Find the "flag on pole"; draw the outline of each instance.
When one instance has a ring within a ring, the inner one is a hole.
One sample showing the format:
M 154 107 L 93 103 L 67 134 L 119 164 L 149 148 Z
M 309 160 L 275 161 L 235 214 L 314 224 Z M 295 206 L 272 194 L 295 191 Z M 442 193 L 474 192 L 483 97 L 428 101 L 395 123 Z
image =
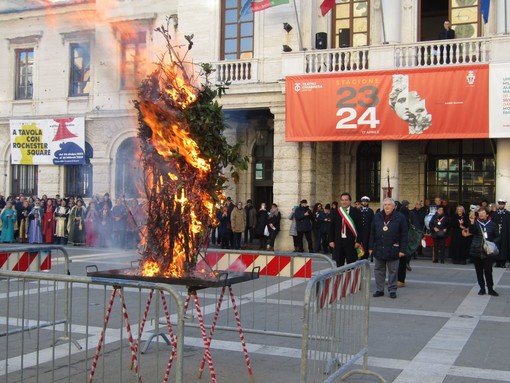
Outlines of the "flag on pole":
M 335 5 L 336 1 L 334 0 L 324 0 L 320 6 L 322 16 L 325 16 Z
M 481 0 L 481 10 L 483 17 L 484 23 L 488 23 L 489 12 L 490 4 L 490 0 Z
M 289 3 L 289 0 L 243 0 L 240 13 L 240 20 L 245 16 L 251 12 L 256 12 L 264 10 L 268 8 Z

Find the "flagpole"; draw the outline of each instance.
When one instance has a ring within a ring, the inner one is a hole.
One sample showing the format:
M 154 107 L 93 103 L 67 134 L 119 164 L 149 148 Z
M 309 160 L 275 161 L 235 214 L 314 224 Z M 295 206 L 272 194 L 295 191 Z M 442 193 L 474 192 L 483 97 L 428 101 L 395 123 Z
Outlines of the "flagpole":
M 302 39 L 300 25 L 296 4 L 296 1 L 294 0 L 293 1 L 294 8 L 296 20 L 298 33 L 298 37 L 299 51 L 302 51 L 303 49 Z

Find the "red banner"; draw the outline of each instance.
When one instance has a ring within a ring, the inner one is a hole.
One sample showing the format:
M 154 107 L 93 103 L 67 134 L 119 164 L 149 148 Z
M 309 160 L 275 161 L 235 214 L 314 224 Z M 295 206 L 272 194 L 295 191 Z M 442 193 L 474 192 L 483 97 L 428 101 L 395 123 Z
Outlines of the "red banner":
M 483 138 L 489 138 L 489 65 L 466 66 L 390 71 L 361 72 L 345 74 L 306 75 L 286 77 L 286 141 L 349 141 Z

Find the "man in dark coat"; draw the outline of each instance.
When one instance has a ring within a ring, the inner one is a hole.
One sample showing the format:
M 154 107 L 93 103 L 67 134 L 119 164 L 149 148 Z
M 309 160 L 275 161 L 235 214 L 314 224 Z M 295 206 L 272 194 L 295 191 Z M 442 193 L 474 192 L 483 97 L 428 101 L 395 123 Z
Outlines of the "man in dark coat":
M 341 195 L 340 206 L 337 210 L 332 210 L 331 215 L 330 236 L 329 234 L 330 247 L 333 248 L 333 257 L 338 267 L 342 266 L 346 263 L 353 263 L 358 259 L 357 254 L 357 250 L 362 242 L 363 234 L 361 231 L 361 211 L 351 206 L 352 199 L 349 193 L 344 193 Z
M 400 257 L 405 257 L 405 250 L 408 245 L 408 225 L 406 219 L 402 214 L 395 210 L 395 201 L 390 198 L 385 198 L 383 202 L 383 210 L 376 214 L 371 228 L 371 232 L 369 250 L 369 254 L 374 256 L 375 260 L 374 274 L 376 286 L 376 290 L 372 297 L 380 297 L 384 295 L 384 289 L 387 269 L 388 275 L 388 290 L 391 298 L 396 298 L 398 266 Z
M 308 246 L 308 250 L 311 254 L 313 252 L 312 235 L 312 222 L 314 218 L 313 213 L 309 207 L 306 199 L 300 200 L 300 206 L 295 210 L 294 217 L 296 221 L 298 252 L 304 252 L 303 236 L 305 236 L 307 241 Z
M 413 225 L 416 231 L 421 232 L 422 237 L 425 230 L 425 218 L 427 214 L 427 210 L 422 205 L 421 201 L 417 201 L 414 208 L 409 213 L 409 221 L 411 225 Z M 422 252 L 423 250 L 420 242 L 417 248 L 415 255 L 422 256 Z
M 510 226 L 508 225 L 510 222 L 510 213 L 505 207 L 507 201 L 501 198 L 497 202 L 498 206 L 496 211 L 491 212 L 490 216 L 491 220 L 497 224 L 499 231 L 501 240 L 500 245 L 500 254 L 499 258 L 495 263 L 495 267 L 504 268 L 506 267 L 506 261 L 507 261 L 510 249 Z
M 364 259 L 368 259 L 368 251 L 370 234 L 371 226 L 374 216 L 374 212 L 369 206 L 370 198 L 367 196 L 363 196 L 361 199 L 361 206 L 360 210 L 361 214 L 361 225 L 360 229 L 362 234 L 362 240 L 361 242 L 363 246 L 365 252 Z M 373 257 L 371 260 L 373 261 Z

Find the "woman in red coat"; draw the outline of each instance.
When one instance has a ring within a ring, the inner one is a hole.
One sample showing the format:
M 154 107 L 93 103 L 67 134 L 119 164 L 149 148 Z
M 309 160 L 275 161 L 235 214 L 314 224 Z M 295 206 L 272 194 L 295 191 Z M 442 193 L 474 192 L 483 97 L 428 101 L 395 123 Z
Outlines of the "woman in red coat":
M 47 199 L 46 206 L 42 221 L 42 228 L 43 242 L 47 244 L 51 244 L 54 242 L 55 226 L 55 219 L 54 215 L 55 209 L 52 199 Z

